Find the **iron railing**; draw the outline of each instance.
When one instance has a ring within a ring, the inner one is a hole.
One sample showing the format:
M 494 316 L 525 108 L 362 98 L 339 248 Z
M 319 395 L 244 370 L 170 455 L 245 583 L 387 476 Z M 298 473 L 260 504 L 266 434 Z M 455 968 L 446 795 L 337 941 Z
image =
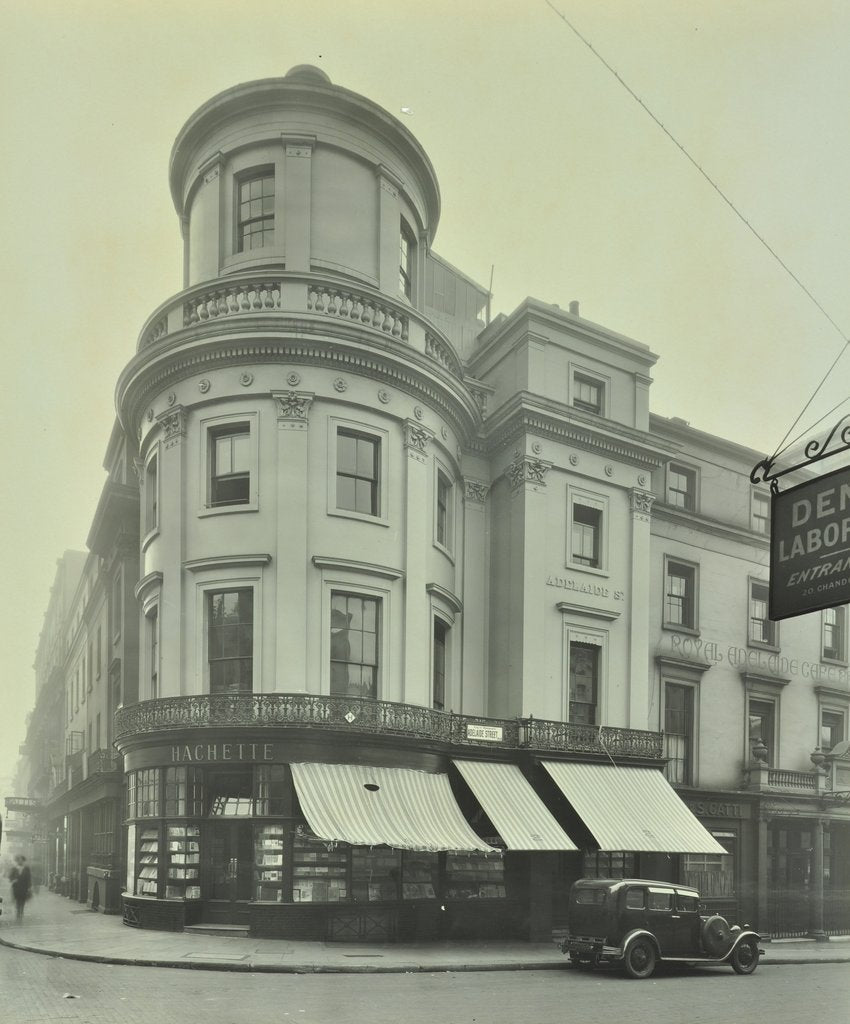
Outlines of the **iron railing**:
M 587 726 L 532 718 L 499 719 L 456 714 L 415 705 L 347 696 L 275 693 L 271 694 L 237 693 L 160 698 L 122 707 L 115 715 L 115 740 L 138 734 L 202 727 L 286 727 L 304 729 L 318 728 L 416 739 L 450 745 L 590 753 L 605 755 L 662 759 L 662 733 L 619 728 Z

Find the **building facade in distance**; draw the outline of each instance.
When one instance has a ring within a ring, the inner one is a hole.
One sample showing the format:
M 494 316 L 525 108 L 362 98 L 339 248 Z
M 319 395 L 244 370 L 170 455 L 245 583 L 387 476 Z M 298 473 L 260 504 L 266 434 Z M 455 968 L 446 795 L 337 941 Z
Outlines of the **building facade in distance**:
M 165 928 L 226 921 L 258 935 L 353 939 L 514 935 L 540 939 L 562 924 L 567 889 L 582 874 L 644 876 L 697 883 L 713 908 L 777 934 L 825 934 L 850 928 L 850 812 L 839 794 L 849 789 L 847 627 L 844 608 L 777 626 L 766 613 L 769 504 L 748 478 L 758 453 L 649 413 L 652 351 L 579 315 L 533 299 L 490 321 L 488 292 L 434 252 L 441 194 L 428 157 L 406 127 L 372 102 L 333 84 L 318 69 L 298 66 L 283 78 L 249 83 L 215 96 L 188 120 L 171 151 L 170 184 L 184 239 L 184 288 L 152 313 L 117 387 L 119 425 L 111 447 L 134 460 L 140 487 L 138 543 L 128 552 L 130 495 L 105 495 L 88 543 L 110 566 L 121 550 L 122 601 L 138 638 L 137 673 L 112 708 L 110 740 L 123 758 L 120 901 L 127 924 Z M 85 856 L 70 852 L 76 873 L 90 877 Z

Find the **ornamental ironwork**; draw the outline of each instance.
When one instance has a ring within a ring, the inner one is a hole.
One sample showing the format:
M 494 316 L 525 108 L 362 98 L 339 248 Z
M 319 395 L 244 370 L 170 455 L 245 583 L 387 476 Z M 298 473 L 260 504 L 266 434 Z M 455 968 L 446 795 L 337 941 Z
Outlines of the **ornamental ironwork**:
M 778 480 L 797 470 L 810 467 L 823 460 L 850 450 L 850 413 L 838 420 L 825 437 L 815 438 L 806 443 L 803 449 L 803 458 L 780 469 L 777 466 L 778 455 L 765 458 L 755 465 L 750 474 L 752 484 L 769 484 L 774 493 L 779 492 Z
M 193 728 L 220 727 L 284 727 L 304 729 L 330 729 L 365 734 L 402 737 L 458 746 L 487 746 L 508 749 L 528 748 L 534 750 L 591 753 L 656 759 L 662 759 L 662 737 L 660 733 L 609 727 L 600 727 L 529 718 L 498 719 L 455 714 L 422 706 L 348 696 L 275 693 L 235 693 L 158 698 L 120 708 L 115 717 L 115 739 L 120 740 L 138 734 Z

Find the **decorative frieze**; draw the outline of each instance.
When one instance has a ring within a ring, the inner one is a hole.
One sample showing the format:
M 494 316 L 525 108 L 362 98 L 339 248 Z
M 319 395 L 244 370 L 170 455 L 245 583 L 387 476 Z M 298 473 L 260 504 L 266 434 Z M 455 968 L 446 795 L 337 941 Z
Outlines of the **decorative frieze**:
M 466 501 L 483 505 L 486 501 L 489 490 L 489 485 L 479 480 L 472 478 L 464 478 L 464 496 Z
M 175 405 L 156 417 L 158 423 L 162 430 L 165 447 L 169 448 L 179 444 L 186 431 L 186 422 L 185 409 L 179 405 Z
M 277 404 L 277 416 L 279 425 L 292 429 L 307 429 L 308 423 L 309 410 L 315 394 L 311 392 L 287 391 L 285 392 L 273 392 L 272 394 Z
M 546 486 L 545 477 L 552 464 L 539 458 L 517 452 L 514 461 L 508 465 L 506 471 L 512 490 L 516 491 L 527 484 L 542 487 Z
M 633 519 L 645 522 L 650 522 L 651 516 L 652 506 L 656 499 L 653 493 L 637 488 L 633 488 L 629 490 L 630 500 L 630 507 Z

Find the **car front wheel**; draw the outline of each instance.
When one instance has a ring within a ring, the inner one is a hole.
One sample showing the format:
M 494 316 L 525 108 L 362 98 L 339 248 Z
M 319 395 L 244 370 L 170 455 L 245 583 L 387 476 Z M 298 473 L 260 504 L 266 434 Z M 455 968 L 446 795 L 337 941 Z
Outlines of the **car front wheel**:
M 759 957 L 759 951 L 757 943 L 752 940 L 745 940 L 738 945 L 733 952 L 730 959 L 733 970 L 737 973 L 743 975 L 748 975 L 753 973 L 758 965 Z
M 632 978 L 641 979 L 650 977 L 655 969 L 656 961 L 656 954 L 652 943 L 647 939 L 640 938 L 634 941 L 629 947 L 625 956 L 625 970 Z

